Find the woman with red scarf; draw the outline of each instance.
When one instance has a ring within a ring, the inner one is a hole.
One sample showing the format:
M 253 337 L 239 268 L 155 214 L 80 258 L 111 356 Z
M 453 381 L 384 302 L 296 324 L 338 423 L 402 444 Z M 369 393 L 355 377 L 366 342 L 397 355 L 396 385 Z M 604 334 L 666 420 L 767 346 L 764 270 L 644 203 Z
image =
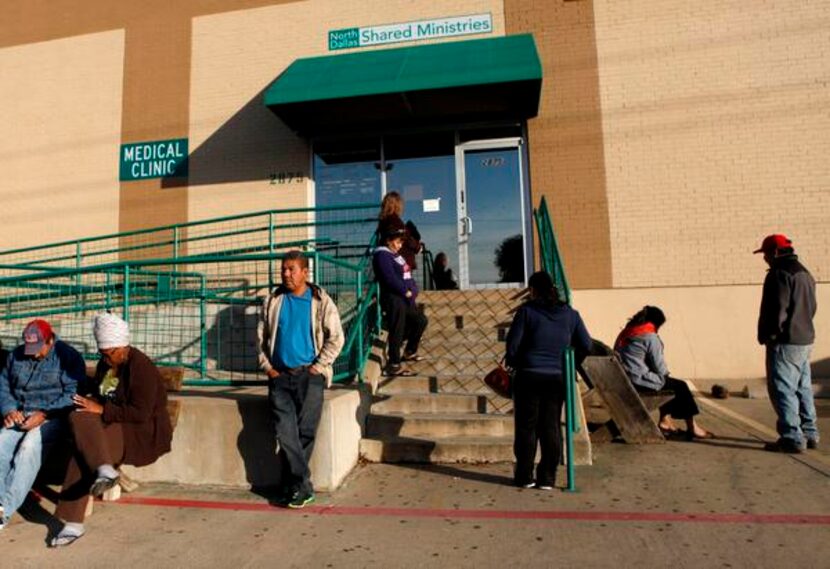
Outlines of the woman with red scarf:
M 678 431 L 671 418 L 684 419 L 687 425 L 686 437 L 690 440 L 697 438 L 705 439 L 715 437 L 712 433 L 697 425 L 693 417 L 700 412 L 685 381 L 670 377 L 663 355 L 663 343 L 657 332 L 667 319 L 660 308 L 653 306 L 646 306 L 641 310 L 633 315 L 615 341 L 614 349 L 618 354 L 630 380 L 638 391 L 651 392 L 670 390 L 674 392 L 674 399 L 660 407 L 660 420 L 658 426 L 664 434 L 669 435 Z

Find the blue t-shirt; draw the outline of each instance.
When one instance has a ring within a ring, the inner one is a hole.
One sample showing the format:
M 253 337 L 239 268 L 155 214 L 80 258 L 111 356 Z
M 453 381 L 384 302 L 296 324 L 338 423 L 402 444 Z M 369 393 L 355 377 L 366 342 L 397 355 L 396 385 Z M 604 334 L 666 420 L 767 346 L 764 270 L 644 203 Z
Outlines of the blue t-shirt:
M 312 294 L 310 286 L 303 295 L 297 296 L 290 293 L 284 293 L 278 321 L 277 335 L 272 356 L 272 361 L 276 368 L 282 370 L 312 364 L 316 357 L 312 335 L 311 316 Z

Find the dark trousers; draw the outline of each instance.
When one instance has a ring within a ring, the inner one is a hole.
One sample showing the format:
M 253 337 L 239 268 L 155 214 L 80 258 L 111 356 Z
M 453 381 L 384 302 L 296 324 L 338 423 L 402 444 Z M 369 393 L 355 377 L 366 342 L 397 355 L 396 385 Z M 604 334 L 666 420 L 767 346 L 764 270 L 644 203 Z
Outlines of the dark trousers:
M 284 372 L 277 377 L 269 380 L 269 400 L 275 423 L 276 439 L 287 463 L 290 480 L 281 481 L 284 488 L 312 491 L 309 464 L 314 445 L 316 432 L 321 417 L 326 380 L 323 375 L 311 375 L 307 367 L 295 374 Z
M 385 295 L 382 299 L 382 308 L 386 316 L 386 324 L 388 332 L 388 356 L 389 364 L 395 365 L 401 363 L 401 347 L 404 340 L 406 340 L 405 353 L 412 354 L 417 352 L 421 338 L 427 326 L 428 320 L 426 316 L 415 307 L 400 297 L 392 295 Z
M 55 516 L 67 522 L 83 523 L 90 489 L 97 476 L 96 469 L 105 464 L 117 466 L 123 461 L 124 453 L 123 429 L 120 423 L 105 424 L 102 420 L 101 415 L 83 412 L 74 412 L 69 415 L 69 422 L 75 443 L 75 449 L 69 463 L 56 511 Z
M 699 409 L 687 384 L 683 381 L 673 378 L 667 377 L 662 390 L 669 390 L 674 392 L 674 398 L 660 407 L 660 411 L 661 417 L 669 414 L 672 418 L 683 419 L 690 419 L 699 413 Z M 651 392 L 655 391 L 637 385 L 637 391 Z
M 533 468 L 538 443 L 541 448 L 541 458 L 536 471 L 536 484 L 554 486 L 556 476 L 556 469 L 561 459 L 562 447 L 561 418 L 562 406 L 565 396 L 565 385 L 561 376 L 538 374 L 530 372 L 518 372 L 514 380 L 514 453 L 516 458 L 515 483 L 522 485 L 533 482 Z

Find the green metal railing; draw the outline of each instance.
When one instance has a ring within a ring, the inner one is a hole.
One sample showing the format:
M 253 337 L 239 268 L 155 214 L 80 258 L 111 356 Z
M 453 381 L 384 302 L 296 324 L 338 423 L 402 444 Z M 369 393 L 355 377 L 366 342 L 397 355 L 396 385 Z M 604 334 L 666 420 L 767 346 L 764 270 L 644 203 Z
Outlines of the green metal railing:
M 551 275 L 559 293 L 560 298 L 570 305 L 572 301 L 572 297 L 565 273 L 564 266 L 545 198 L 542 197 L 539 207 L 534 210 L 533 214 L 536 225 L 539 242 L 541 268 Z M 564 378 L 566 389 L 565 412 L 565 436 L 567 484 L 566 490 L 570 492 L 576 492 L 574 460 L 574 434 L 579 432 L 579 424 L 576 417 L 576 399 L 578 392 L 576 381 L 576 368 L 573 348 L 569 347 L 564 350 L 563 359 Z
M 159 365 L 180 366 L 191 370 L 186 383 L 193 385 L 224 385 L 262 381 L 256 363 L 256 326 L 262 299 L 273 289 L 267 267 L 280 261 L 281 254 L 260 254 L 233 257 L 197 256 L 178 259 L 128 261 L 87 268 L 54 270 L 21 276 L 0 278 L 0 335 L 7 343 L 16 344 L 21 330 L 29 319 L 40 316 L 51 320 L 61 338 L 78 348 L 88 360 L 98 358 L 89 322 L 95 312 L 113 310 L 130 322 L 133 341 Z M 363 267 L 311 251 L 308 255 L 316 282 L 326 289 L 338 305 L 347 339 L 342 355 L 335 364 L 335 381 L 346 381 L 361 374 L 373 335 L 377 333 L 374 312 L 375 283 L 364 280 Z M 226 272 L 233 286 L 213 287 L 206 273 L 212 273 L 214 282 Z M 240 264 L 250 268 L 244 274 L 239 268 Z
M 277 210 L 2 252 L 0 256 L 0 308 L 0 338 L 8 345 L 16 345 L 25 322 L 34 317 L 48 317 L 61 337 L 78 348 L 89 359 L 98 357 L 89 323 L 94 312 L 113 309 L 131 322 L 133 342 L 160 364 L 188 368 L 187 385 L 222 385 L 263 381 L 256 362 L 256 323 L 263 298 L 278 284 L 280 261 L 284 251 L 301 248 L 309 259 L 315 283 L 325 288 L 338 305 L 347 341 L 335 365 L 335 381 L 347 381 L 362 375 L 373 337 L 379 332 L 379 313 L 376 302 L 377 292 L 369 261 L 376 219 L 368 214 L 377 211 L 377 204 L 313 209 Z M 365 238 L 363 244 L 332 239 L 331 234 L 350 239 Z M 141 243 L 129 242 L 136 236 L 150 236 Z M 65 255 L 67 246 L 75 249 L 76 255 Z M 146 258 L 163 252 L 172 255 Z M 229 229 L 230 220 L 238 225 Z
M 542 197 L 538 208 L 534 210 L 533 214 L 536 225 L 540 249 L 540 259 L 542 268 L 551 275 L 562 299 L 570 305 L 572 300 L 571 291 L 565 273 L 564 266 L 545 197 Z
M 423 284 L 422 290 L 436 290 L 433 272 L 434 264 L 434 258 L 432 252 L 428 249 L 424 248 L 422 251 L 421 259 L 421 267 Z
M 343 247 L 354 245 L 354 235 L 365 238 L 375 230 L 378 204 L 357 204 L 313 208 L 276 209 L 208 219 L 22 248 L 0 251 L 0 276 L 9 276 L 26 268 L 79 268 L 135 259 L 177 259 L 190 255 L 219 254 L 231 255 L 276 252 L 278 243 L 307 242 L 314 245 L 337 242 Z

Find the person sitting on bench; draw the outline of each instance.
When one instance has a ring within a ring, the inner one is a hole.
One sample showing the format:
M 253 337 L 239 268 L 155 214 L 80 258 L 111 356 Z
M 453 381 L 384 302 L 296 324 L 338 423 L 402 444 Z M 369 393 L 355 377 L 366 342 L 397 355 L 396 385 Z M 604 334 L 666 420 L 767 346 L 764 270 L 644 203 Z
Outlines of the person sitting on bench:
M 89 496 L 99 496 L 119 482 L 118 466 L 124 464 L 143 466 L 153 463 L 162 455 L 171 450 L 172 428 L 167 410 L 166 387 L 158 370 L 147 355 L 130 345 L 129 325 L 115 314 L 101 313 L 94 318 L 93 333 L 101 356 L 92 385 L 73 398 L 76 408 L 68 417 L 75 444 L 74 453 L 68 466 L 55 515 L 66 523 L 49 544 L 53 547 L 68 546 L 85 534 L 83 521 Z
M 662 310 L 655 306 L 646 306 L 630 318 L 627 324 L 615 341 L 614 347 L 631 382 L 638 392 L 656 392 L 667 389 L 674 393 L 674 398 L 660 407 L 660 419 L 658 425 L 665 436 L 678 432 L 671 418 L 684 419 L 687 425 L 686 437 L 690 440 L 697 438 L 713 438 L 714 434 L 698 426 L 694 418 L 699 411 L 688 385 L 683 381 L 670 376 L 663 356 L 664 348 L 662 340 L 658 335 L 659 328 L 667 321 Z
M 76 385 L 85 377 L 85 363 L 80 353 L 57 337 L 49 323 L 41 319 L 34 319 L 23 330 L 24 343 L 13 350 L 0 370 L 0 414 L 2 421 L 0 428 L 0 530 L 4 527 L 24 501 L 35 481 L 44 459 L 64 436 L 67 429 L 66 416 L 72 411 L 72 399 L 76 392 Z

